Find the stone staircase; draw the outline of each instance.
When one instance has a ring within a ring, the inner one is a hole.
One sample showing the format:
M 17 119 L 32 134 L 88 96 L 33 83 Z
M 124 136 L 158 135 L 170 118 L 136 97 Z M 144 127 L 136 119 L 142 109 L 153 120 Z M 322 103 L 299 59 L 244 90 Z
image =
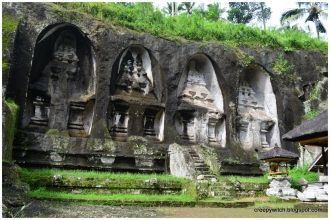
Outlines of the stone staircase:
M 212 173 L 209 167 L 204 161 L 197 153 L 193 148 L 190 148 L 188 152 L 189 152 L 189 154 L 193 160 L 194 164 L 194 168 L 196 172 L 196 179 L 199 180 L 212 180 L 216 181 L 216 176 L 213 174 Z

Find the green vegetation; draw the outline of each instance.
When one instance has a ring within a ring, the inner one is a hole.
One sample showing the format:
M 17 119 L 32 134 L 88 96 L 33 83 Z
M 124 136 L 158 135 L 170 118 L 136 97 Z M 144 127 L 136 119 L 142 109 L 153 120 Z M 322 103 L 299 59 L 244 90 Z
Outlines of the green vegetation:
M 195 198 L 191 196 L 186 194 L 176 195 L 161 195 L 131 194 L 94 194 L 90 193 L 86 194 L 76 194 L 64 192 L 58 192 L 50 191 L 44 188 L 40 188 L 30 192 L 29 195 L 33 198 L 40 199 L 63 200 L 69 201 L 71 200 L 92 203 L 111 205 L 123 205 L 137 204 L 142 205 L 147 202 L 147 205 L 152 205 L 153 203 L 157 203 L 153 205 L 158 205 L 164 203 L 168 205 L 172 203 L 176 205 L 181 202 L 182 204 L 189 203 L 185 205 L 190 205 L 190 203 L 194 203 Z
M 280 78 L 284 81 L 286 81 L 292 84 L 297 82 L 299 79 L 294 70 L 294 65 L 290 64 L 289 61 L 284 58 L 283 54 L 282 54 L 278 56 L 273 63 L 272 66 L 273 71 L 278 74 Z
M 46 135 L 53 136 L 69 137 L 69 135 L 68 131 L 61 131 L 57 129 L 48 129 L 46 133 Z
M 266 174 L 262 176 L 248 177 L 250 176 L 236 176 L 232 175 L 228 176 L 222 176 L 220 177 L 220 181 L 222 180 L 226 180 L 231 182 L 235 182 L 238 181 L 242 183 L 252 183 L 259 184 L 268 183 L 268 179 L 267 178 L 268 174 Z
M 320 98 L 320 94 L 321 90 L 320 92 L 320 87 L 316 85 L 312 88 L 312 89 L 310 93 L 309 101 L 310 100 L 319 100 Z
M 319 113 L 317 110 L 312 110 L 308 112 L 303 116 L 305 117 L 302 117 L 306 120 L 310 120 L 316 117 Z
M 3 74 L 8 71 L 10 66 L 9 59 L 9 55 L 8 50 L 10 47 L 14 36 L 13 35 L 15 32 L 18 24 L 18 20 L 12 16 L 3 14 L 2 17 L 2 70 Z
M 317 173 L 308 171 L 308 167 L 306 166 L 302 167 L 294 167 L 294 168 L 289 170 L 289 175 L 292 179 L 291 178 L 291 183 L 293 188 L 300 189 L 301 187 L 299 183 L 299 181 L 303 178 L 309 182 L 317 181 L 318 179 L 318 175 Z
M 127 173 L 117 173 L 93 171 L 70 170 L 50 169 L 32 169 L 23 168 L 19 170 L 20 179 L 30 185 L 32 190 L 29 194 L 30 197 L 38 199 L 63 200 L 68 201 L 83 202 L 95 204 L 116 205 L 146 205 L 148 206 L 163 205 L 187 206 L 194 205 L 196 201 L 196 188 L 194 184 L 191 180 L 176 177 L 165 174 L 149 174 Z M 158 194 L 164 190 L 170 190 L 177 189 L 178 191 L 173 194 Z
M 188 184 L 191 182 L 190 180 L 173 176 L 166 174 L 151 174 L 129 173 L 116 173 L 96 171 L 71 170 L 51 169 L 32 169 L 22 168 L 19 173 L 21 180 L 33 186 L 45 186 L 52 182 L 53 176 L 58 175 L 64 178 L 72 178 L 71 181 L 74 181 L 73 178 L 84 178 L 89 181 L 93 180 L 97 181 L 109 179 L 112 184 L 120 183 L 123 186 L 129 186 L 133 187 L 140 182 L 144 182 L 153 178 L 157 178 L 157 180 L 165 183 Z M 84 180 L 80 179 L 81 183 Z
M 292 75 L 294 73 L 294 69 L 293 65 L 292 65 L 286 60 L 282 54 L 281 55 L 277 57 L 277 59 L 273 62 L 273 66 L 272 67 L 275 72 L 282 75 Z
M 4 108 L 6 109 L 5 124 L 4 130 L 5 134 L 4 141 L 5 147 L 4 145 L 5 151 L 2 152 L 4 152 L 3 159 L 10 161 L 11 160 L 12 150 L 12 145 L 14 138 L 14 137 L 16 130 L 17 120 L 19 109 L 19 108 L 13 100 L 9 99 L 8 99 L 4 101 Z
M 182 14 L 170 17 L 166 16 L 160 11 L 156 9 L 149 3 L 140 3 L 128 5 L 117 3 L 57 3 L 53 8 L 58 14 L 70 16 L 70 12 L 79 12 L 86 13 L 115 25 L 122 26 L 138 31 L 148 32 L 154 35 L 170 39 L 174 39 L 178 40 L 183 38 L 188 40 L 203 41 L 217 41 L 229 45 L 236 46 L 280 48 L 288 50 L 295 49 L 317 50 L 327 53 L 327 42 L 311 38 L 308 34 L 293 30 L 270 30 L 264 31 L 258 28 L 251 27 L 241 24 L 234 24 L 223 21 L 213 21 L 207 20 L 197 13 L 190 14 Z
M 2 43 L 3 51 L 7 50 L 9 48 L 11 41 L 12 36 L 16 29 L 18 24 L 18 20 L 15 18 L 9 15 L 3 15 L 2 18 Z

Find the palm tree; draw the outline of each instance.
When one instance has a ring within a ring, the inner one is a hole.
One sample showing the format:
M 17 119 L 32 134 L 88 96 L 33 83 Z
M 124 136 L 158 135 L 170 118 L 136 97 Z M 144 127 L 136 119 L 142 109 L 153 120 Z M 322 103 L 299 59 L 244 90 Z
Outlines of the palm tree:
M 183 6 L 182 4 L 178 4 L 178 2 L 167 2 L 167 8 L 166 6 L 163 10 L 165 13 L 170 15 L 173 16 L 177 15 L 180 11 L 184 10 Z
M 319 18 L 319 15 L 327 15 L 327 11 L 320 8 L 323 6 L 327 7 L 327 3 L 311 3 L 305 2 L 307 3 L 298 3 L 299 7 L 295 9 L 289 10 L 285 12 L 281 15 L 281 20 L 280 18 L 281 25 L 284 25 L 286 21 L 294 20 L 298 20 L 299 18 L 307 16 L 305 22 L 310 21 L 314 22 L 316 29 L 318 39 L 319 37 L 319 33 L 326 33 L 326 30 Z M 307 8 L 301 8 L 302 5 L 307 6 Z
M 184 2 L 180 5 L 182 5 L 183 10 L 187 11 L 188 14 L 192 14 L 192 8 L 194 7 L 195 3 L 193 2 Z

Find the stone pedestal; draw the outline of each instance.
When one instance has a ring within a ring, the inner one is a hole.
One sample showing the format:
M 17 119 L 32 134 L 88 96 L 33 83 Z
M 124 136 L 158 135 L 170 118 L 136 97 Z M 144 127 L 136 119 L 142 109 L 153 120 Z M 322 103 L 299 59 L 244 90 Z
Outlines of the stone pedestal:
M 145 110 L 144 121 L 144 135 L 147 136 L 155 137 L 156 136 L 155 127 L 155 120 L 157 112 L 157 110 L 151 109 L 147 109 Z
M 196 141 L 195 140 L 195 125 L 194 121 L 195 119 L 194 112 L 192 111 L 188 111 L 182 110 L 184 111 L 180 111 L 180 113 L 182 120 L 182 134 L 181 136 L 182 140 L 192 142 Z
M 266 194 L 269 196 L 274 196 L 283 199 L 287 200 L 292 199 L 296 199 L 297 192 L 298 191 L 292 188 L 291 189 L 290 178 L 288 177 L 269 177 L 270 183 L 269 187 L 266 191 Z
M 70 111 L 68 124 L 68 128 L 71 129 L 80 130 L 84 130 L 83 114 L 85 109 L 86 104 L 82 102 L 71 102 L 70 105 Z
M 115 105 L 115 109 L 114 109 L 112 118 L 113 122 L 113 124 L 111 128 L 111 133 L 115 140 L 124 139 L 127 137 L 128 127 L 129 118 L 128 111 L 129 107 L 128 106 L 120 105 Z
M 38 96 L 33 100 L 34 114 L 32 118 L 31 116 L 31 121 L 29 122 L 33 125 L 40 126 L 48 126 L 49 116 L 49 102 L 48 102 L 43 98 Z

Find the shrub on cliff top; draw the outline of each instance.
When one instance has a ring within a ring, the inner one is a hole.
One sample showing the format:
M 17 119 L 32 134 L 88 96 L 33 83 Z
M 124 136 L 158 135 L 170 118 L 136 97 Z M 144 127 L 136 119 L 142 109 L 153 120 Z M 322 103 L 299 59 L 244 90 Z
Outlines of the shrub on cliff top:
M 189 40 L 204 41 L 219 41 L 230 45 L 256 47 L 282 48 L 286 51 L 296 49 L 315 49 L 323 52 L 327 52 L 327 43 L 321 40 L 312 38 L 307 34 L 294 30 L 285 30 L 281 31 L 274 29 L 265 31 L 258 28 L 251 27 L 241 24 L 234 24 L 223 21 L 211 21 L 207 20 L 198 14 L 182 14 L 171 17 L 164 16 L 158 9 L 153 8 L 152 3 L 139 3 L 126 5 L 118 3 L 57 3 L 57 10 L 72 10 L 89 14 L 102 20 L 111 22 L 116 25 L 124 26 L 133 30 L 148 32 L 157 36 L 164 37 L 171 39 L 184 38 Z

